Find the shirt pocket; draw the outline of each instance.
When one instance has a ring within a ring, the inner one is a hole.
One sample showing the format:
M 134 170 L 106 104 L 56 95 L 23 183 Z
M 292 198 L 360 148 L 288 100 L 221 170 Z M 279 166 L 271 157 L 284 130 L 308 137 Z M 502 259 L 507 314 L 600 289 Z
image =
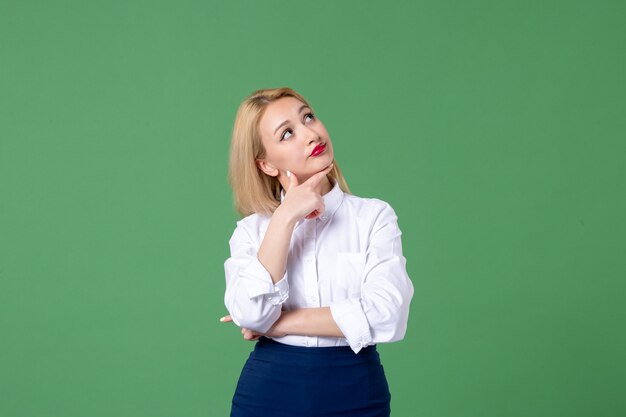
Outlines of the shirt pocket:
M 335 280 L 337 285 L 335 286 L 339 293 L 339 296 L 347 298 L 361 297 L 361 286 L 363 279 L 365 268 L 366 255 L 364 253 L 352 252 L 339 252 L 337 255 L 336 271 L 337 275 Z

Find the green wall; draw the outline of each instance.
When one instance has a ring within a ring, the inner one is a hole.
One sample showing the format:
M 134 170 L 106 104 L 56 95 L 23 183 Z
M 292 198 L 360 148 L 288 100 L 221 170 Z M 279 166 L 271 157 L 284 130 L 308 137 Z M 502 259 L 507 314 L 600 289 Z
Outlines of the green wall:
M 217 322 L 223 314 L 224 263 L 236 219 L 226 178 L 229 137 L 238 102 L 258 87 L 291 86 L 308 97 L 333 138 L 337 157 L 355 194 L 387 200 L 398 212 L 408 270 L 416 288 L 406 340 L 380 348 L 393 396 L 394 417 L 615 416 L 626 415 L 626 306 L 626 231 L 625 2 L 615 1 L 416 1 L 394 2 L 330 1 L 305 2 L 253 1 L 0 1 L 0 417 L 91 417 L 226 416 L 239 371 L 253 345 L 242 340 L 235 326 Z

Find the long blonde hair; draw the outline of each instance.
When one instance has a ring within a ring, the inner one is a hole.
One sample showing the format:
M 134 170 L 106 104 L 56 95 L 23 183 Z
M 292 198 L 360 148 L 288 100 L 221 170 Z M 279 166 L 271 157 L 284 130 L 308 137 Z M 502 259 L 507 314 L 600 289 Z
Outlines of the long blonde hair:
M 310 107 L 309 103 L 299 94 L 290 88 L 259 89 L 245 99 L 239 107 L 235 119 L 231 142 L 228 178 L 234 194 L 234 204 L 237 211 L 244 217 L 254 213 L 272 214 L 280 204 L 281 185 L 277 178 L 266 174 L 258 168 L 255 160 L 265 158 L 265 149 L 263 145 L 259 128 L 259 122 L 268 104 L 284 97 L 293 97 Z M 328 176 L 337 181 L 341 189 L 346 193 L 350 193 L 348 186 L 335 159 L 334 166 Z

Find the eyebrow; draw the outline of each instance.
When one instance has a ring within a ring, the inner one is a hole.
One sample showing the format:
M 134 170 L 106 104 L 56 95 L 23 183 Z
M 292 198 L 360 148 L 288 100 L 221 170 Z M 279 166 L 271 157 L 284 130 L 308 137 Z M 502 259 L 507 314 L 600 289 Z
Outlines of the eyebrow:
M 283 126 L 289 122 L 289 120 L 286 120 L 277 126 L 274 132 L 274 134 Z M 298 109 L 298 113 L 300 113 L 304 108 L 308 108 L 310 107 L 305 104 L 304 104 Z

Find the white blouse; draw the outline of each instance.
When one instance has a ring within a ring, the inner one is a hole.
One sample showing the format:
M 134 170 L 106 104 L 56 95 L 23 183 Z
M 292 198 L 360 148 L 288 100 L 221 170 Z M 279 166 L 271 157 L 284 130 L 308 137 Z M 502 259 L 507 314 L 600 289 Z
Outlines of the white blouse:
M 304 219 L 296 224 L 291 240 L 285 274 L 275 285 L 269 273 L 259 261 L 257 254 L 271 217 L 266 215 L 253 214 L 240 220 L 230 240 L 231 256 L 225 263 L 226 285 L 225 304 L 236 325 L 263 333 L 269 330 L 280 315 L 281 310 L 329 306 L 333 317 L 345 338 L 290 335 L 273 338 L 282 343 L 306 347 L 350 346 L 355 353 L 368 345 L 401 340 L 405 335 L 413 286 L 406 271 L 406 260 L 402 253 L 401 235 L 394 210 L 388 203 L 377 199 L 359 197 L 344 193 L 336 182 L 331 191 L 324 195 L 325 211 L 322 216 L 312 220 Z

